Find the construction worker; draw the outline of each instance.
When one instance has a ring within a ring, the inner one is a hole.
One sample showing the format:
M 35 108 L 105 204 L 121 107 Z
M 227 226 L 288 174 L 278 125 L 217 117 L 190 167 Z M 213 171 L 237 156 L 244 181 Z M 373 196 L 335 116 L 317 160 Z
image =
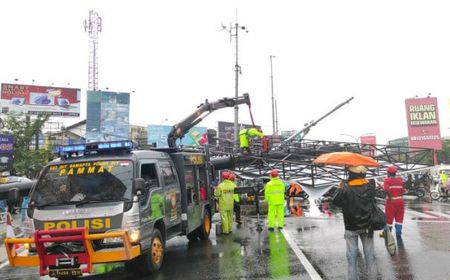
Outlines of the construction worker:
M 226 235 L 232 232 L 233 212 L 234 201 L 233 198 L 234 190 L 236 186 L 234 182 L 230 180 L 230 172 L 223 172 L 222 176 L 223 180 L 218 186 L 215 190 L 214 195 L 219 201 L 219 209 L 221 218 L 222 228 L 222 233 Z
M 233 194 L 234 205 L 233 212 L 234 210 L 235 217 L 235 221 L 239 226 L 242 222 L 241 223 L 240 206 L 240 194 L 236 193 Z M 230 173 L 229 176 L 230 181 L 236 183 L 235 181 L 236 177 L 234 173 Z
M 441 170 L 440 177 L 440 181 L 442 188 L 445 188 L 447 186 L 448 180 L 449 179 L 448 176 L 444 170 Z
M 251 128 L 247 129 L 243 129 L 239 132 L 240 142 L 240 147 L 243 153 L 246 153 L 251 154 L 251 150 L 249 146 L 249 138 L 252 137 L 257 137 L 264 138 L 265 136 L 262 131 L 261 129 Z
M 404 215 L 404 202 L 403 198 L 404 190 L 404 183 L 402 178 L 396 175 L 397 171 L 397 167 L 393 166 L 389 166 L 387 169 L 387 176 L 384 180 L 384 189 L 387 195 L 386 202 L 385 210 L 386 216 L 386 225 L 391 232 L 395 218 L 395 223 L 396 235 L 401 238 L 402 230 L 402 226 Z M 384 237 L 384 230 L 380 235 L 380 237 Z
M 284 225 L 284 214 L 285 192 L 285 186 L 283 182 L 278 177 L 278 170 L 272 170 L 270 174 L 271 180 L 266 184 L 265 189 L 265 200 L 268 204 L 268 229 L 273 230 L 275 226 L 275 220 L 277 217 L 278 223 L 278 229 L 282 229 Z

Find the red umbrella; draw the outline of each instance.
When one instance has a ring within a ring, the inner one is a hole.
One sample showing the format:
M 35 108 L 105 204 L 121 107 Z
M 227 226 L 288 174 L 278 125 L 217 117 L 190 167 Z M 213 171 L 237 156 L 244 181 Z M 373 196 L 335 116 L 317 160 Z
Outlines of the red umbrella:
M 332 152 L 330 153 L 326 153 L 321 155 L 314 160 L 313 163 L 318 164 L 330 165 L 345 166 L 360 166 L 360 165 L 368 167 L 377 167 L 380 165 L 377 161 L 370 157 L 355 153 L 349 152 Z

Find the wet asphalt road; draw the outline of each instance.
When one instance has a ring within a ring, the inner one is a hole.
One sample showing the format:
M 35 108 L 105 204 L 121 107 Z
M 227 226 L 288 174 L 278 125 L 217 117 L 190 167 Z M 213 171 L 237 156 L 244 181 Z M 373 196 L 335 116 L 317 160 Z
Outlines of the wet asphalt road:
M 115 264 L 105 267 L 112 272 L 84 277 L 83 279 L 233 279 L 345 279 L 347 262 L 345 256 L 344 228 L 341 213 L 326 202 L 316 206 L 312 198 L 310 203 L 303 203 L 305 216 L 298 218 L 288 217 L 283 231 L 268 232 L 265 226 L 265 221 L 261 221 L 265 229 L 261 232 L 256 231 L 256 217 L 246 217 L 243 226 L 236 228 L 230 236 L 216 236 L 214 227 L 209 241 L 189 242 L 182 236 L 168 242 L 164 266 L 160 272 L 140 278 L 123 271 L 122 264 Z M 418 201 L 411 197 L 407 203 L 402 240 L 397 240 L 397 254 L 391 258 L 384 245 L 384 240 L 375 234 L 375 247 L 379 279 L 429 279 L 438 280 L 450 279 L 450 203 Z M 11 268 L 7 266 L 0 270 L 0 279 L 41 279 L 37 275 L 37 269 L 25 268 Z M 363 272 L 360 279 L 365 279 Z M 363 264 L 359 270 L 364 271 Z M 103 268 L 97 267 L 97 271 Z M 315 274 L 319 278 L 313 278 Z

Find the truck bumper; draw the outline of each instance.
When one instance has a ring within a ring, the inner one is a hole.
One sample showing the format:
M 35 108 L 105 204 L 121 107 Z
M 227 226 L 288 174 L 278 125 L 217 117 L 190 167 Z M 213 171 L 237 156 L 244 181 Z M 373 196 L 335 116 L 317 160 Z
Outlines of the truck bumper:
M 39 271 L 41 276 L 48 275 L 50 266 L 57 266 L 58 260 L 66 258 L 67 260 L 67 255 L 47 253 L 43 243 L 52 243 L 81 242 L 84 247 L 84 252 L 78 253 L 68 254 L 69 258 L 76 259 L 77 263 L 80 267 L 82 273 L 91 273 L 93 269 L 93 264 L 124 261 L 130 260 L 140 255 L 140 245 L 132 245 L 127 231 L 120 231 L 108 233 L 93 234 L 89 234 L 87 228 L 76 228 L 74 229 L 48 230 L 39 230 L 34 233 L 34 238 L 6 238 L 4 242 L 7 253 L 10 266 L 14 267 L 19 266 L 39 266 Z M 105 239 L 106 238 L 121 238 L 123 242 L 123 247 L 111 249 L 94 251 L 92 241 L 95 240 Z M 33 255 L 29 255 L 25 253 L 18 254 L 16 246 L 22 244 L 35 244 L 37 254 Z

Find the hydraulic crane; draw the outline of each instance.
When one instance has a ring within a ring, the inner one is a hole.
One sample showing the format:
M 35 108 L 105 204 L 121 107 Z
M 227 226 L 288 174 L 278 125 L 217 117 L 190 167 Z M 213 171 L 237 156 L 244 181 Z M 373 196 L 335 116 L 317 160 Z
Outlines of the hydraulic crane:
M 251 105 L 250 101 L 249 94 L 245 93 L 243 96 L 239 96 L 234 98 L 223 98 L 218 100 L 214 102 L 210 102 L 206 99 L 204 103 L 200 104 L 197 108 L 197 110 L 187 117 L 173 126 L 172 129 L 168 135 L 168 145 L 171 149 L 176 147 L 176 140 L 181 138 L 193 127 L 203 120 L 207 116 L 216 110 L 228 107 L 233 107 L 237 105 L 246 104 L 248 105 L 251 116 L 251 111 L 250 109 Z M 253 123 L 253 117 L 252 120 Z

